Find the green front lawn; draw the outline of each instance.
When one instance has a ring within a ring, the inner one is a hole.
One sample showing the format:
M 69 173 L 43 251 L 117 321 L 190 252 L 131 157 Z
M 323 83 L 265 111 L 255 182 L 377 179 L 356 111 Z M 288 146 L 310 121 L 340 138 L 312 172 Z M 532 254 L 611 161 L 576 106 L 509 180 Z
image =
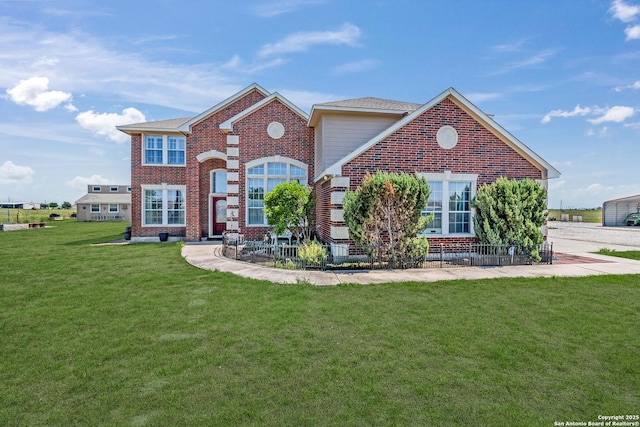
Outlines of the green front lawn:
M 514 279 L 326 287 L 273 284 L 190 267 L 180 256 L 181 244 L 90 245 L 120 238 L 126 224 L 59 222 L 52 228 L 0 233 L 0 426 L 223 425 L 403 425 L 552 426 L 555 421 L 597 421 L 598 415 L 637 414 L 640 409 L 640 275 L 576 278 Z

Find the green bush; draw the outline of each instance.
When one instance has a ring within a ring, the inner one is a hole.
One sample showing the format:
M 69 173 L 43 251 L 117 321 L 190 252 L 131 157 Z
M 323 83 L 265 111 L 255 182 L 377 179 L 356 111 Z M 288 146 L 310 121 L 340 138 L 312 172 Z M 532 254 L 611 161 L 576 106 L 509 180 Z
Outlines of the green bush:
M 307 264 L 317 265 L 320 264 L 320 265 L 325 263 L 328 257 L 325 248 L 316 241 L 309 241 L 302 244 L 298 249 L 298 256 L 301 260 Z
M 479 188 L 477 194 L 472 203 L 476 211 L 474 218 L 475 233 L 482 243 L 501 244 L 520 246 L 528 251 L 532 260 L 537 262 L 541 259 L 538 252 L 540 244 L 544 241 L 540 227 L 544 224 L 546 207 L 547 191 L 531 179 L 519 180 L 512 180 L 505 178 L 499 178 L 495 183 L 485 184 Z
M 347 191 L 344 200 L 344 217 L 351 237 L 356 243 L 372 247 L 375 255 L 393 259 L 401 255 L 406 248 L 409 240 L 416 237 L 418 233 L 425 229 L 429 219 L 422 216 L 422 209 L 426 206 L 430 192 L 426 179 L 405 173 L 391 173 L 379 171 L 375 175 L 366 175 L 360 187 L 353 191 Z

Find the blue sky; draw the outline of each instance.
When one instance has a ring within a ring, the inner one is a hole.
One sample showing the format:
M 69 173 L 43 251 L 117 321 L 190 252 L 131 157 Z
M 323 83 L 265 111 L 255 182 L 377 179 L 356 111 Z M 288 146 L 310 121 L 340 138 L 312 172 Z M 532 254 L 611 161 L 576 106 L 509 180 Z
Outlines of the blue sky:
M 563 173 L 560 178 L 550 181 L 550 207 L 597 207 L 604 201 L 640 193 L 640 0 L 449 1 L 445 0 L 268 0 L 264 1 L 146 0 L 0 0 L 0 201 L 74 202 L 86 192 L 86 184 L 130 184 L 130 145 L 126 135 L 115 131 L 115 125 L 196 115 L 255 81 L 269 91 L 277 91 L 307 112 L 314 103 L 368 96 L 423 103 L 452 86 Z

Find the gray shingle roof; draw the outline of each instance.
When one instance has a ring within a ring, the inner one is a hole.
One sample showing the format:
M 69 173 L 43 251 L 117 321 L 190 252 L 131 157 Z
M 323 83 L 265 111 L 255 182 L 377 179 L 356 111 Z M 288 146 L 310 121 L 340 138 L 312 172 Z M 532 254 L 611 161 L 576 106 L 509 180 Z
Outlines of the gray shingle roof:
M 148 129 L 158 129 L 177 130 L 179 126 L 188 121 L 194 117 L 188 117 L 186 118 L 180 118 L 146 122 L 141 123 L 137 123 L 118 126 L 118 128 L 123 129 L 141 129 L 139 130 Z
M 315 104 L 319 106 L 330 106 L 361 109 L 372 109 L 413 112 L 421 106 L 421 104 L 390 100 L 372 97 L 365 97 L 361 98 L 358 98 Z
M 75 202 L 77 204 L 104 203 L 131 204 L 131 194 L 119 193 L 87 193 Z

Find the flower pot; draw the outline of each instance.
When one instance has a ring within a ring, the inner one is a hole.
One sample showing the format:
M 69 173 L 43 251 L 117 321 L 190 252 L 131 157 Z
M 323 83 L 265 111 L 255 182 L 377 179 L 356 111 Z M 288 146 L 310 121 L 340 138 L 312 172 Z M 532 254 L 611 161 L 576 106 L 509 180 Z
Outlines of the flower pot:
M 159 232 L 159 238 L 161 242 L 165 242 L 168 241 L 169 233 L 165 232 L 161 232 L 160 234 Z

